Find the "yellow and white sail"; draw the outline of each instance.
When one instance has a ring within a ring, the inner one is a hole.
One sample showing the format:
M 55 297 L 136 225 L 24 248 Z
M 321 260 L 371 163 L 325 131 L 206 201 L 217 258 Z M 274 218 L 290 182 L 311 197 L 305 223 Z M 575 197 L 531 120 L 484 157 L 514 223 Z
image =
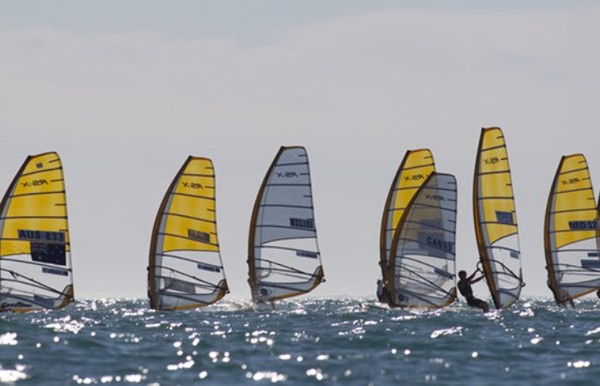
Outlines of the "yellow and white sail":
M 249 284 L 254 303 L 262 303 L 304 294 L 314 289 L 325 279 L 318 245 L 308 156 L 305 149 L 299 145 L 290 147 L 281 147 L 267 173 L 257 195 L 250 224 L 248 251 Z
M 457 196 L 457 186 L 455 177 L 450 174 L 432 172 L 414 195 L 400 220 L 392 243 L 388 276 L 391 301 L 390 305 L 394 307 L 431 309 L 444 307 L 450 304 L 456 299 L 455 274 Z
M 600 259 L 598 248 L 598 211 L 586 159 L 581 153 L 562 157 L 551 188 L 547 205 L 544 232 L 545 251 L 548 276 L 548 284 L 556 300 L 559 305 L 594 291 L 600 288 Z
M 500 127 L 482 128 L 477 155 L 474 175 L 473 196 L 474 222 L 481 263 L 496 309 L 508 307 L 518 300 L 520 295 L 523 284 L 516 210 L 508 156 L 504 135 Z
M 390 252 L 393 236 L 397 228 L 399 222 L 406 208 L 414 195 L 427 178 L 435 169 L 435 165 L 433 155 L 429 149 L 407 150 L 391 185 L 386 201 L 382 217 L 380 236 L 380 265 L 382 273 L 383 282 L 388 283 L 387 276 Z
M 162 201 L 154 225 L 151 242 L 148 272 L 148 293 L 151 308 L 159 310 L 176 310 L 202 307 L 218 301 L 228 293 L 228 287 L 221 258 L 217 233 L 215 185 L 215 176 L 213 164 L 209 159 L 189 156 L 173 180 Z
M 74 295 L 70 237 L 69 233 L 65 185 L 62 164 L 59 156 L 55 151 L 27 157 L 27 158 L 13 180 L 0 205 L 0 311 L 23 312 L 44 309 L 58 309 L 64 307 L 73 301 Z

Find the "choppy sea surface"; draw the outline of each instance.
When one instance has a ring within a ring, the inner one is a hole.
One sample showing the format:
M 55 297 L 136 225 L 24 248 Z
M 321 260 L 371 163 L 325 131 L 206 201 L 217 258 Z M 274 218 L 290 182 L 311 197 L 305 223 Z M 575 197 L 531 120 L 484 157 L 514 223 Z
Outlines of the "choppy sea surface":
M 287 300 L 277 304 L 276 310 L 257 310 L 248 302 L 224 301 L 200 310 L 165 312 L 149 310 L 146 300 L 124 300 L 108 299 L 79 301 L 60 311 L 0 315 L 0 383 L 19 385 L 139 384 L 144 385 L 254 385 L 275 383 L 293 385 L 395 385 L 399 384 L 480 385 L 522 384 L 531 385 L 591 385 L 600 383 L 600 305 L 594 300 L 579 301 L 576 310 L 560 309 L 547 299 L 525 299 L 510 309 L 485 314 L 458 303 L 440 311 L 412 312 L 381 308 L 371 299 L 338 299 Z

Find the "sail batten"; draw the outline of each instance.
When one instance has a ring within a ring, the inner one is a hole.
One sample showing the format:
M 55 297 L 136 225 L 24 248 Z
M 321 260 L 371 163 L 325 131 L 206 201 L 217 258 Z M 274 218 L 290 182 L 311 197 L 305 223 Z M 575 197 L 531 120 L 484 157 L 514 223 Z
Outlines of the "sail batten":
M 71 254 L 71 248 L 66 200 L 66 192 L 62 164 L 57 153 L 50 152 L 27 157 L 17 173 L 0 204 L 0 310 L 5 311 L 23 312 L 44 309 L 57 309 L 65 307 L 74 300 Z
M 520 247 L 516 211 L 509 159 L 504 136 L 500 127 L 482 128 L 475 165 L 473 188 L 473 209 L 475 230 L 481 263 L 489 290 L 496 309 L 507 308 L 519 299 L 523 284 L 520 254 Z
M 292 147 L 281 147 L 267 172 L 257 195 L 250 223 L 248 254 L 249 283 L 253 301 L 258 304 L 300 295 L 310 292 L 324 280 L 320 252 L 318 246 L 308 157 L 305 148 L 298 146 Z
M 159 208 L 152 233 L 148 271 L 148 292 L 151 308 L 158 310 L 182 310 L 203 307 L 217 302 L 229 292 L 218 241 L 216 213 L 216 188 L 213 162 L 206 158 L 190 156 L 184 163 L 167 190 Z
M 548 273 L 548 285 L 552 292 L 556 302 L 561 305 L 592 292 L 600 287 L 600 271 L 595 269 L 600 266 L 599 252 L 600 240 L 598 228 L 598 210 L 586 159 L 581 153 L 567 156 L 563 156 L 560 162 L 552 184 L 547 203 L 544 231 L 544 240 L 546 259 L 546 266 Z

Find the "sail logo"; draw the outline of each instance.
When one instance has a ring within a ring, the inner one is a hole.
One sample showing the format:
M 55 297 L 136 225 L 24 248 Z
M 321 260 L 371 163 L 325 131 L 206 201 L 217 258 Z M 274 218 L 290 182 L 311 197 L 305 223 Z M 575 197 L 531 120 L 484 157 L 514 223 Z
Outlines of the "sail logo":
M 32 230 L 23 230 L 19 229 L 18 232 L 18 239 L 21 240 L 38 241 L 42 241 L 58 243 L 65 243 L 65 233 L 63 232 L 46 231 Z
M 197 241 L 205 243 L 210 243 L 210 234 L 205 232 L 195 230 L 191 229 L 188 229 L 188 238 Z
M 209 264 L 197 263 L 197 268 L 203 270 L 219 273 L 221 272 L 221 268 L 217 266 L 211 265 Z
M 4 302 L 0 304 L 0 310 L 2 310 L 12 308 L 31 308 L 32 306 L 31 304 L 25 303 L 18 301 L 14 303 Z
M 194 182 L 182 181 L 182 184 L 184 188 L 197 189 L 203 189 L 203 185 L 202 184 L 198 182 Z
M 493 157 L 489 158 L 484 158 L 483 161 L 485 165 L 494 165 L 499 164 L 503 160 L 498 157 Z
M 447 241 L 438 239 L 432 236 L 427 236 L 426 238 L 427 244 L 433 248 L 444 251 L 444 252 L 453 253 L 454 247 L 454 243 L 452 242 Z
M 598 222 L 596 221 L 571 221 L 570 220 L 569 225 L 570 230 L 575 230 L 573 231 L 582 230 L 594 230 L 598 229 Z
M 318 254 L 314 252 L 307 251 L 303 251 L 297 250 L 296 252 L 296 256 L 302 257 L 313 258 L 318 258 Z
M 69 274 L 70 273 L 66 270 L 65 270 L 54 268 L 43 267 L 42 270 L 43 273 L 53 274 L 55 275 L 68 276 Z
M 45 179 L 36 179 L 38 180 L 26 181 L 20 182 L 21 186 L 25 188 L 31 187 L 35 187 L 40 186 L 47 185 L 50 183 Z
M 405 182 L 420 181 L 426 179 L 427 176 L 423 174 L 419 173 L 417 174 L 403 176 L 403 178 Z
M 561 184 L 564 185 L 568 185 L 577 184 L 581 183 L 581 180 L 579 178 L 575 177 L 574 178 L 566 179 L 561 180 Z
M 315 229 L 314 223 L 314 219 L 306 218 L 308 219 L 290 218 L 290 226 L 294 228 L 313 230 Z
M 439 201 L 437 202 L 445 201 L 445 197 L 441 196 L 442 195 L 432 194 L 426 194 L 425 197 L 426 199 L 430 200 Z
M 275 175 L 278 178 L 295 178 L 299 176 L 300 175 L 296 172 L 292 171 L 287 171 L 285 172 L 276 172 Z

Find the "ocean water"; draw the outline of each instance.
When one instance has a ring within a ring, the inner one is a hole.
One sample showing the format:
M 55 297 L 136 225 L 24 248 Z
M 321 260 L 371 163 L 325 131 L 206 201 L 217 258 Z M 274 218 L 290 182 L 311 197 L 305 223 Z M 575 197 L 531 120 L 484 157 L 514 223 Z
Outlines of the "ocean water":
M 380 308 L 372 299 L 308 299 L 280 302 L 275 310 L 256 310 L 247 302 L 224 301 L 204 309 L 178 312 L 157 312 L 149 309 L 145 300 L 81 300 L 60 311 L 0 315 L 0 383 L 19 385 L 176 385 L 253 385 L 266 384 L 305 385 L 426 385 L 501 385 L 508 384 L 545 385 L 590 385 L 600 383 L 600 305 L 592 299 L 579 302 L 576 310 L 559 309 L 550 299 L 525 299 L 510 309 L 485 314 L 458 303 L 440 311 L 412 312 Z

